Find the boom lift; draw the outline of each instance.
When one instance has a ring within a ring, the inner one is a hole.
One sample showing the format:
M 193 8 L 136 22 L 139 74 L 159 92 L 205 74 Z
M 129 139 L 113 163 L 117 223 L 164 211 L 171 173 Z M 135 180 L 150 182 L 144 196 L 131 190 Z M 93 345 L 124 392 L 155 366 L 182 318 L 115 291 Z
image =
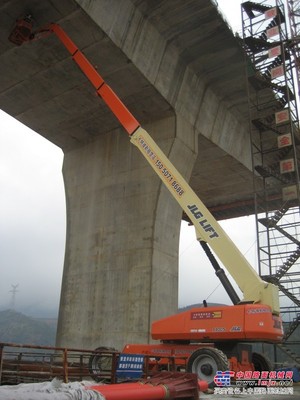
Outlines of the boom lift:
M 268 370 L 272 367 L 264 356 L 252 352 L 250 342 L 266 342 L 273 343 L 280 342 L 283 336 L 282 324 L 279 312 L 279 303 L 278 288 L 271 283 L 263 281 L 247 261 L 198 197 L 147 132 L 141 127 L 139 123 L 60 26 L 54 23 L 34 32 L 32 18 L 28 16 L 18 20 L 9 40 L 17 45 L 54 33 L 67 49 L 76 63 L 95 88 L 96 92 L 104 101 L 127 132 L 131 141 L 140 151 L 194 225 L 198 240 L 202 245 L 234 305 L 226 306 L 195 308 L 185 312 L 156 321 L 152 325 L 152 338 L 162 342 L 158 344 L 140 345 L 127 344 L 123 350 L 124 353 L 147 354 L 156 358 L 162 368 L 166 365 L 163 356 L 179 356 L 187 361 L 187 371 L 198 373 L 199 379 L 206 379 L 211 385 L 218 370 L 246 371 L 253 370 Z M 237 283 L 243 294 L 243 300 L 239 299 L 223 271 L 210 251 L 208 244 Z M 183 360 L 177 362 L 180 369 Z

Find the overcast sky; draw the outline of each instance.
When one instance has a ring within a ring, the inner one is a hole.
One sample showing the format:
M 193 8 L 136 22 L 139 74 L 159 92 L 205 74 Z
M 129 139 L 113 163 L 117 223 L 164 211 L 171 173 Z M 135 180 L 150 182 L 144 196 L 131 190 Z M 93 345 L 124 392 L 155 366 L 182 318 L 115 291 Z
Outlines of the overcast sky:
M 60 149 L 29 129 L 0 111 L 0 185 L 1 189 L 0 204 L 0 310 L 12 307 L 15 301 L 15 308 L 29 315 L 35 314 L 39 309 L 48 316 L 56 316 L 59 302 L 61 280 L 63 267 L 65 236 L 65 201 L 62 174 L 63 153 Z M 230 302 L 214 273 L 195 238 L 194 229 L 183 222 L 180 248 L 179 287 L 179 306 L 186 306 L 206 299 L 211 302 Z M 224 221 L 222 225 L 236 244 L 249 259 L 251 263 L 255 263 L 256 251 L 254 217 L 247 217 L 239 220 Z M 235 31 L 240 30 L 240 0 L 218 0 L 219 5 Z
M 16 308 L 30 313 L 31 309 L 44 308 L 51 312 L 57 309 L 59 294 L 63 259 L 65 236 L 65 206 L 63 182 L 61 171 L 63 155 L 61 150 L 37 134 L 1 112 L 0 117 L 0 185 L 1 189 L 0 204 L 0 266 L 1 270 L 0 289 L 0 309 L 11 307 L 13 298 L 12 285 L 19 285 L 15 296 Z

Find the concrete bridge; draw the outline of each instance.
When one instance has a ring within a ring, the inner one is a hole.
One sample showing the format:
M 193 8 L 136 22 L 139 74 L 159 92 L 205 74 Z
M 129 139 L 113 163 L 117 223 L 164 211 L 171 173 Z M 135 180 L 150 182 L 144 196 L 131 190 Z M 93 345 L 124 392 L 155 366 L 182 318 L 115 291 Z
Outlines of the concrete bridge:
M 146 0 L 5 0 L 1 2 L 0 73 L 0 107 L 5 111 L 57 145 L 65 152 L 63 170 L 67 203 L 67 238 L 57 340 L 57 345 L 90 348 L 101 345 L 121 348 L 127 342 L 148 342 L 151 321 L 176 312 L 178 285 L 178 245 L 182 211 L 138 152 L 130 143 L 126 134 L 112 114 L 94 92 L 88 81 L 78 69 L 65 49 L 54 35 L 17 47 L 6 40 L 17 18 L 31 12 L 38 27 L 51 22 L 59 23 L 66 31 L 168 156 L 199 196 L 218 219 L 243 215 L 252 212 L 252 180 L 243 54 L 239 42 L 219 13 L 213 0 L 158 0 L 154 2 Z

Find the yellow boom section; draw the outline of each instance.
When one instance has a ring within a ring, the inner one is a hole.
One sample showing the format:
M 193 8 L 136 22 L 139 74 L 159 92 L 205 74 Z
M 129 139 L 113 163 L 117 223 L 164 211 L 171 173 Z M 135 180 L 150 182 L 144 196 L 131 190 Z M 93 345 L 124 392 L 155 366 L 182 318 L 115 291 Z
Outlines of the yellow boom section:
M 195 227 L 197 235 L 197 239 L 206 241 L 210 246 L 238 285 L 244 296 L 242 301 L 259 303 L 269 305 L 272 309 L 274 313 L 279 313 L 279 298 L 277 286 L 263 281 L 248 262 L 199 198 L 150 136 L 143 128 L 139 127 L 131 136 L 131 142 L 138 147 L 141 152 L 188 216 Z

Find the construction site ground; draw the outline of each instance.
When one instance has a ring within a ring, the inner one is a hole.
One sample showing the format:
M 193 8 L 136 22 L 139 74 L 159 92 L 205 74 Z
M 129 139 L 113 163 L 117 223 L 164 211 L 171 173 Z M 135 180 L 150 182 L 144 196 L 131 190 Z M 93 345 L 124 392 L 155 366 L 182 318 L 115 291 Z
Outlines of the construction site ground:
M 28 388 L 33 382 L 50 385 L 57 381 L 64 383 L 79 382 L 90 380 L 94 382 L 94 378 L 97 377 L 97 381 L 116 383 L 117 381 L 116 369 L 118 353 L 114 351 L 108 351 L 77 349 L 68 349 L 53 347 L 27 345 L 4 343 L 0 343 L 0 399 L 10 400 L 7 391 L 10 386 L 9 395 L 14 396 L 13 390 L 18 390 L 18 384 L 26 385 L 21 388 Z M 287 387 L 279 386 L 268 389 L 261 387 L 252 388 L 248 387 L 244 388 L 235 386 L 210 389 L 208 393 L 201 392 L 199 397 L 206 400 L 219 399 L 248 399 L 259 400 L 300 399 L 300 382 L 295 382 L 292 387 Z M 26 400 L 24 392 L 21 397 L 12 397 L 13 399 L 20 398 Z M 298 373 L 297 375 L 295 380 L 299 380 Z M 91 356 L 94 361 L 91 364 Z M 276 394 L 279 390 L 282 394 Z M 109 369 L 104 369 L 106 365 Z M 38 399 L 43 400 L 43 396 Z M 149 370 L 146 375 L 150 374 Z M 257 395 L 258 390 L 261 392 Z

